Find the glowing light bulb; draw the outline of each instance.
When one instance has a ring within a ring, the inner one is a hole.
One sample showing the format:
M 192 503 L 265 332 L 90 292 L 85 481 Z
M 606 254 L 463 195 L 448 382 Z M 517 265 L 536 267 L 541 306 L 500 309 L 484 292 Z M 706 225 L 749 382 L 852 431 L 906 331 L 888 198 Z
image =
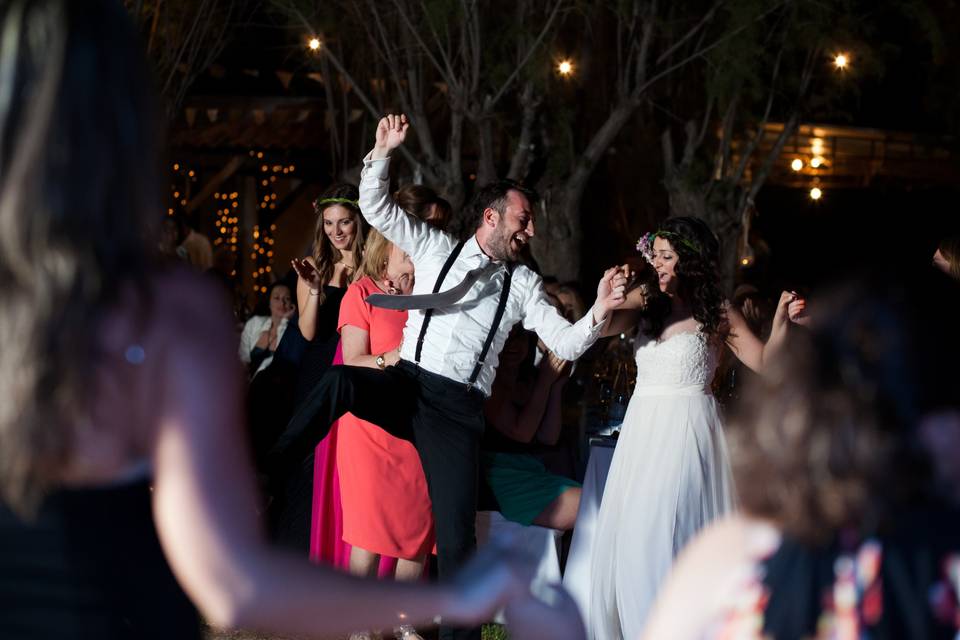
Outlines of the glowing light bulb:
M 563 76 L 567 76 L 573 74 L 573 63 L 569 60 L 562 60 L 558 65 L 557 69 L 559 74 Z
M 800 158 L 795 158 L 791 163 L 791 169 L 796 172 L 800 171 L 803 167 L 804 163 Z
M 824 159 L 820 156 L 816 156 L 810 160 L 810 166 L 813 168 L 818 168 L 824 163 Z
M 849 63 L 849 56 L 843 53 L 838 53 L 834 58 L 833 64 L 838 70 L 842 70 L 846 69 Z
M 318 38 L 314 37 L 308 41 L 308 46 L 311 51 L 317 51 L 321 48 L 322 44 Z
M 812 187 L 809 192 L 809 196 L 812 200 L 816 201 L 820 199 L 823 195 L 822 190 L 818 187 Z

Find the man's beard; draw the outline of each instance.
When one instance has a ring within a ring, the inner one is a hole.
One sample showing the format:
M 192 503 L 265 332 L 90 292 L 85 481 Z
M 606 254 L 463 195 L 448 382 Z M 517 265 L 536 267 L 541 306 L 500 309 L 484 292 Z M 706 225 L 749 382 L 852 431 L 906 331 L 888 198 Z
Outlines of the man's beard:
M 490 257 L 498 261 L 513 262 L 517 260 L 519 256 L 519 252 L 514 252 L 511 244 L 514 234 L 501 234 L 492 239 L 488 245 L 491 255 Z

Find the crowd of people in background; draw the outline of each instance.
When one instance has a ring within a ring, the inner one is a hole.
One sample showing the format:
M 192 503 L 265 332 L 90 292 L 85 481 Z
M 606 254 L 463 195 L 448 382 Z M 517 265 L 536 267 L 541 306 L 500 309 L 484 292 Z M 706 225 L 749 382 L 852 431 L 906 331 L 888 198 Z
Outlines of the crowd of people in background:
M 0 270 L 0 407 L 0 636 L 14 638 L 201 638 L 202 623 L 276 633 L 415 640 L 439 622 L 441 639 L 479 638 L 481 626 L 503 608 L 512 637 L 605 640 L 652 638 L 956 638 L 960 632 L 960 269 L 960 235 L 941 239 L 929 264 L 903 264 L 894 275 L 860 274 L 804 295 L 790 289 L 773 296 L 748 283 L 723 296 L 718 236 L 699 217 L 670 217 L 638 241 L 639 260 L 607 268 L 588 307 L 580 283 L 561 283 L 539 271 L 531 252 L 539 196 L 527 186 L 505 180 L 478 187 L 467 207 L 474 224 L 461 239 L 446 231 L 454 210 L 437 191 L 413 183 L 391 190 L 390 155 L 404 143 L 410 124 L 402 114 L 382 118 L 359 184 L 333 183 L 315 198 L 313 247 L 272 283 L 251 314 L 235 297 L 232 257 L 216 254 L 193 217 L 157 215 L 159 123 L 138 41 L 121 6 L 112 1 L 16 0 L 0 8 L 4 42 L 0 54 Z M 476 511 L 495 511 L 517 526 L 576 532 L 586 452 L 584 432 L 601 337 L 629 343 L 632 393 L 618 433 L 590 550 L 589 602 L 573 603 L 560 586 L 531 590 L 536 558 L 499 539 L 476 551 Z

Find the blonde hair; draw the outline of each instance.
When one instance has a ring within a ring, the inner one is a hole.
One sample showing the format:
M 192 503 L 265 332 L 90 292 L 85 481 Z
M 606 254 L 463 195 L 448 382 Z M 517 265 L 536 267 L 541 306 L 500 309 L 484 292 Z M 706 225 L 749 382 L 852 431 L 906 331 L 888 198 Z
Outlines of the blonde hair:
M 393 244 L 384 237 L 381 233 L 374 229 L 371 229 L 366 238 L 366 240 L 363 258 L 357 278 L 368 276 L 376 280 L 383 279 Z

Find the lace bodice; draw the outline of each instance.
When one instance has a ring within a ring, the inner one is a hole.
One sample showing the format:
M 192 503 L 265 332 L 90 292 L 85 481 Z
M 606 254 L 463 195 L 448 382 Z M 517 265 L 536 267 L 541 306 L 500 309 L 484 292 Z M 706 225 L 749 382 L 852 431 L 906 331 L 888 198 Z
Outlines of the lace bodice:
M 684 386 L 698 385 L 704 387 L 708 386 L 712 380 L 717 364 L 718 356 L 716 347 L 711 344 L 709 337 L 699 331 L 694 333 L 688 332 L 677 333 L 661 341 L 650 338 L 641 334 L 637 337 L 635 354 L 637 366 L 636 386 L 657 385 Z

